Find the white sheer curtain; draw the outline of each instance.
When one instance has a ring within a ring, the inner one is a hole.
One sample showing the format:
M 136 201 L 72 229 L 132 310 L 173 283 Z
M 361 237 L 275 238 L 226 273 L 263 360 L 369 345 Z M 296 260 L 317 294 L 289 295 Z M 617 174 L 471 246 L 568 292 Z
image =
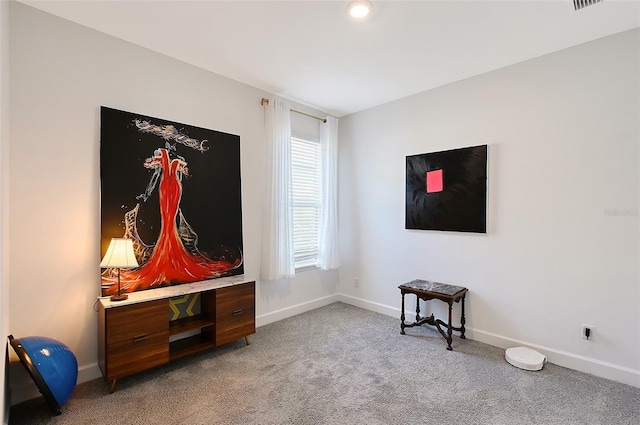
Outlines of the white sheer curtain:
M 265 110 L 266 148 L 266 167 L 265 186 L 263 202 L 263 232 L 261 270 L 261 279 L 270 281 L 289 278 L 295 276 L 295 267 L 293 251 L 293 219 L 291 197 L 291 137 L 290 104 L 284 100 L 276 97 L 270 100 Z
M 322 124 L 320 133 L 322 154 L 322 212 L 320 225 L 318 265 L 321 269 L 326 270 L 335 269 L 340 267 L 338 240 L 337 186 L 338 170 L 337 158 L 338 154 L 338 119 L 333 117 L 326 117 L 326 123 Z

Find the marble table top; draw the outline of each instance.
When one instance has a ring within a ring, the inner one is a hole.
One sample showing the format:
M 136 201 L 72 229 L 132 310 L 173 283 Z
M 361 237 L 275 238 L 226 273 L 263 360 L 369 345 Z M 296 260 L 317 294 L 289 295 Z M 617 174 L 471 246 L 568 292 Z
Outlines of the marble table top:
M 408 288 L 425 291 L 442 294 L 448 295 L 452 296 L 462 291 L 468 289 L 463 287 L 452 285 L 445 284 L 441 283 L 422 280 L 417 279 L 400 285 L 400 287 Z
M 182 296 L 188 294 L 242 284 L 255 281 L 254 279 L 248 279 L 243 275 L 226 277 L 177 285 L 127 293 L 128 297 L 126 300 L 118 301 L 111 301 L 110 296 L 100 297 L 98 299 L 104 308 L 116 307 L 160 299 L 176 297 Z

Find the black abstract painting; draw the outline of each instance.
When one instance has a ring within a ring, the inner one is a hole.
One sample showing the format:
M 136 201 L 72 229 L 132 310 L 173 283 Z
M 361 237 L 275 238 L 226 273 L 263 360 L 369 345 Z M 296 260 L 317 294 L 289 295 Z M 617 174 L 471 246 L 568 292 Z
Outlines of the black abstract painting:
M 414 229 L 486 233 L 487 185 L 487 145 L 407 156 L 406 161 L 406 208 L 405 229 Z

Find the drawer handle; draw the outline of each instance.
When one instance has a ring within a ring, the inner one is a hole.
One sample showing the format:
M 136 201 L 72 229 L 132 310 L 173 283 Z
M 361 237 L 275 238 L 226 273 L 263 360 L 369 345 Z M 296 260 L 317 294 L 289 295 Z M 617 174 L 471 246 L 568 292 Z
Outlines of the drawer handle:
M 147 338 L 148 334 L 149 333 L 145 334 L 144 334 L 136 336 L 133 338 L 134 342 L 142 341 L 143 340 Z
M 237 316 L 241 314 L 242 313 L 242 309 L 239 309 L 232 312 L 233 317 L 234 316 Z

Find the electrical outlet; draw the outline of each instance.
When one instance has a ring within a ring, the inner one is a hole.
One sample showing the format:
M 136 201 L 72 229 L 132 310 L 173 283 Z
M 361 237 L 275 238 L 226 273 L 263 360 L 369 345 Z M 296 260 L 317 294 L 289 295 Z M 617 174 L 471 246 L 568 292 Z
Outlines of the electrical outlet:
M 595 327 L 591 325 L 583 324 L 582 327 L 582 338 L 586 340 L 592 341 L 594 340 L 595 332 Z
M 360 282 L 359 284 L 359 280 L 358 278 L 354 278 L 354 287 L 359 288 Z

